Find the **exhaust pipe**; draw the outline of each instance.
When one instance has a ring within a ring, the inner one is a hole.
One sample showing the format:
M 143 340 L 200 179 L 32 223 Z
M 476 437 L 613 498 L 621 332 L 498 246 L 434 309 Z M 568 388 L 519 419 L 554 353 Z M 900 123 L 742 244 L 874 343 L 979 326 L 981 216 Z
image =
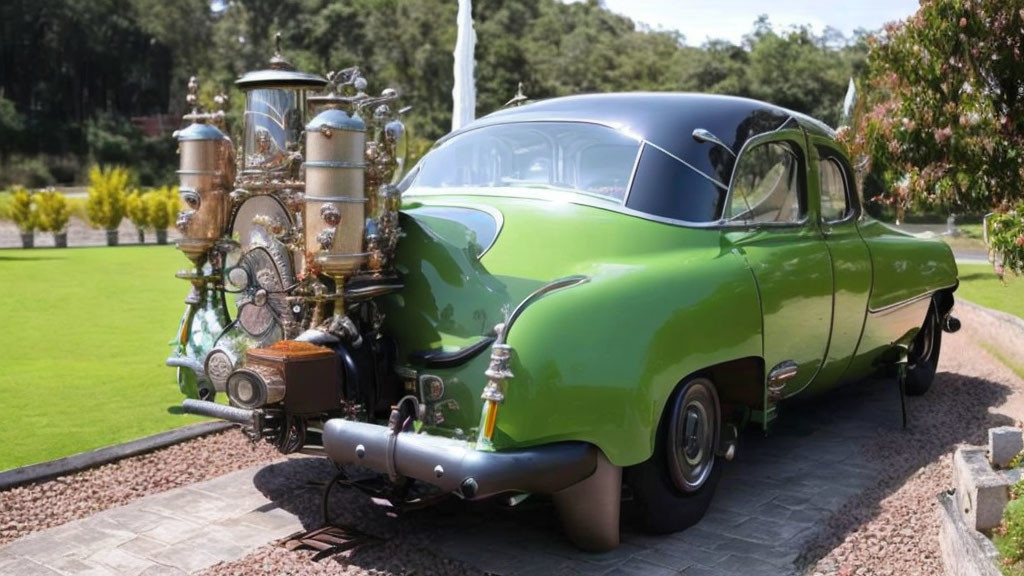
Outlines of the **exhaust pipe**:
M 961 327 L 961 321 L 955 317 L 951 315 L 947 314 L 944 319 L 942 327 L 943 331 L 950 333 L 954 333 L 958 331 Z
M 191 414 L 216 418 L 243 425 L 254 426 L 257 413 L 253 410 L 248 410 L 201 400 L 185 399 L 182 404 L 182 408 L 184 412 Z

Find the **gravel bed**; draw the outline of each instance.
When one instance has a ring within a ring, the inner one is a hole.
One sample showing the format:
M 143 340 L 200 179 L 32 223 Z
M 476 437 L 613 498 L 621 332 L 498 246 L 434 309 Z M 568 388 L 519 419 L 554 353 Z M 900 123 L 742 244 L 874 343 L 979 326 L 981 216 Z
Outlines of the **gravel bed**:
M 909 427 L 907 431 L 882 432 L 868 448 L 868 455 L 881 461 L 889 472 L 875 489 L 865 492 L 833 517 L 826 531 L 806 553 L 807 558 L 819 558 L 807 571 L 814 576 L 931 575 L 944 573 L 938 542 L 940 519 L 936 495 L 952 486 L 952 448 L 935 461 L 921 462 L 916 454 L 935 454 L 934 447 L 948 446 L 951 439 L 967 439 L 966 444 L 983 445 L 987 443 L 987 428 L 999 425 L 1020 425 L 1024 415 L 1024 382 L 985 349 L 1016 350 L 1021 335 L 1008 332 L 1006 326 L 983 314 L 970 313 L 962 309 L 957 312 L 964 321 L 964 330 L 954 335 L 944 334 L 939 372 L 948 372 L 954 377 L 929 391 L 924 397 L 908 399 Z M 1003 384 L 999 398 L 988 398 L 976 384 L 980 380 Z M 991 407 L 987 412 L 969 408 L 980 403 Z
M 147 495 L 205 480 L 254 465 L 272 462 L 282 457 L 268 444 L 253 445 L 239 430 L 232 429 L 78 473 L 43 482 L 17 487 L 0 493 L 0 545 L 34 532 L 57 526 L 129 502 Z

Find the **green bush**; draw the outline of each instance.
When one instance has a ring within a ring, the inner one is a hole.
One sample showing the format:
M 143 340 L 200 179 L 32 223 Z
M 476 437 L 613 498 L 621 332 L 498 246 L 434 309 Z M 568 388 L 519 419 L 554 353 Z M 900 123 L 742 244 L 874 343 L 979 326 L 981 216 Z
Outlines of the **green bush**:
M 67 200 L 63 194 L 51 189 L 40 192 L 35 195 L 37 210 L 39 230 L 57 233 L 65 231 L 70 218 L 70 212 Z
M 1002 253 L 1004 266 L 1012 270 L 1019 275 L 1024 274 L 1024 202 L 1018 204 L 1015 210 L 997 214 L 992 218 L 990 240 L 993 249 Z
M 135 190 L 126 196 L 126 214 L 130 221 L 139 229 L 144 229 L 150 227 L 149 216 L 149 207 L 148 203 L 144 201 L 142 193 L 138 190 Z
M 53 178 L 57 183 L 70 185 L 80 181 L 83 170 L 83 166 L 81 160 L 77 157 L 73 155 L 63 155 L 61 156 L 48 156 L 44 157 L 45 164 Z
M 85 222 L 88 218 L 87 213 L 87 198 L 66 198 L 68 203 L 69 210 L 71 218 L 76 218 Z
M 55 180 L 42 157 L 31 157 L 13 156 L 0 168 L 0 187 L 13 185 L 20 186 L 26 186 L 30 188 L 42 188 L 56 184 Z
M 166 186 L 146 192 L 142 198 L 148 210 L 148 224 L 155 230 L 164 230 L 171 227 L 175 223 L 179 209 L 180 200 L 179 200 L 177 188 L 172 186 Z
M 1015 485 L 1012 490 L 1014 497 L 1004 510 L 1003 523 L 995 532 L 993 540 L 1003 559 L 1004 567 L 1008 569 L 1013 569 L 1014 565 L 1024 561 L 1024 498 L 1020 497 L 1024 489 L 1024 481 Z M 1004 570 L 1004 573 L 1015 573 L 1008 570 Z
M 94 165 L 89 171 L 89 180 L 88 199 L 86 205 L 87 216 L 93 227 L 108 230 L 117 229 L 125 215 L 125 203 L 127 191 L 134 183 L 134 176 L 130 170 L 122 166 L 104 167 Z
M 10 203 L 7 209 L 8 217 L 19 229 L 23 233 L 30 233 L 37 229 L 39 225 L 38 217 L 33 200 L 33 196 L 29 191 L 22 187 L 16 187 L 13 191 Z
M 177 144 L 174 139 L 164 137 L 148 138 L 126 118 L 108 114 L 104 114 L 87 121 L 85 127 L 85 134 L 90 156 L 94 162 L 101 164 L 127 165 L 132 167 L 141 184 L 147 186 L 158 186 L 174 181 L 177 159 Z

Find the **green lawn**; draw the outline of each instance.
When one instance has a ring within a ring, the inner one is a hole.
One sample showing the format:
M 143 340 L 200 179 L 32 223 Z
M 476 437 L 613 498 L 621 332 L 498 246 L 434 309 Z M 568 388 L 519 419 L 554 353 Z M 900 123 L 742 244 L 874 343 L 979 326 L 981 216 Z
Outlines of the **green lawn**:
M 955 295 L 980 305 L 1009 313 L 1024 318 L 1024 278 L 1007 273 L 1002 282 L 995 274 L 991 265 L 979 264 L 969 265 L 958 265 L 959 270 L 960 286 Z
M 0 425 L 0 470 L 56 458 L 145 436 L 200 420 L 177 412 L 181 399 L 171 368 L 163 366 L 184 307 L 188 284 L 173 277 L 176 270 L 187 267 L 189 261 L 171 246 L 114 247 L 110 248 L 0 250 L 0 394 L 3 418 Z

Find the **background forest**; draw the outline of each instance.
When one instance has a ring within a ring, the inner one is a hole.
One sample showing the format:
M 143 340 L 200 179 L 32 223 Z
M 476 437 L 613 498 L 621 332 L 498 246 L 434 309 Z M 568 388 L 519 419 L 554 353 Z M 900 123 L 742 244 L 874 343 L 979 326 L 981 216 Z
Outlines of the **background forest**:
M 176 163 L 170 131 L 179 127 L 188 77 L 199 75 L 205 102 L 222 89 L 234 97 L 230 108 L 236 121 L 243 105 L 231 83 L 245 71 L 264 67 L 273 50 L 273 34 L 281 31 L 285 55 L 299 68 L 321 73 L 358 64 L 364 69 L 373 90 L 394 86 L 414 108 L 408 119 L 419 151 L 450 130 L 453 47 L 455 43 L 457 2 L 448 0 L 178 0 L 8 0 L 0 4 L 0 188 L 16 182 L 32 187 L 83 181 L 92 163 L 132 166 L 144 187 L 173 182 Z M 520 80 L 530 98 L 624 90 L 664 90 L 727 93 L 766 100 L 836 124 L 849 79 L 863 72 L 869 45 L 864 32 L 849 38 L 829 28 L 820 36 L 807 28 L 775 29 L 765 16 L 753 23 L 741 45 L 719 40 L 692 47 L 679 33 L 637 28 L 630 19 L 608 12 L 597 0 L 568 4 L 555 0 L 475 0 L 477 116 L 494 111 L 512 97 Z

